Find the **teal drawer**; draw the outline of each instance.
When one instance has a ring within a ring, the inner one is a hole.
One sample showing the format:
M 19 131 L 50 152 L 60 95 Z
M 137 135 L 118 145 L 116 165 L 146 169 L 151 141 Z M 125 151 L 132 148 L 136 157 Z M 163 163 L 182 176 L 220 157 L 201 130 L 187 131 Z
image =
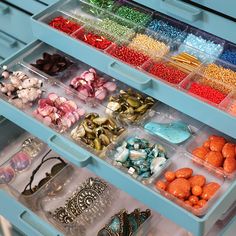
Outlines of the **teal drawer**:
M 186 3 L 180 0 L 151 0 L 147 1 L 141 0 L 133 0 L 136 2 L 149 7 L 155 10 L 163 13 L 169 16 L 171 16 L 181 21 L 183 21 L 193 26 L 216 35 L 223 38 L 236 43 L 236 25 L 235 21 L 230 20 L 221 16 L 202 9 Z M 223 5 L 229 7 L 232 11 L 235 17 L 236 13 L 236 8 L 235 4 L 236 4 L 234 0 L 228 0 L 227 2 L 219 0 L 214 1 L 210 0 L 205 2 L 211 2 L 212 5 L 219 6 Z
M 0 18 L 0 22 L 1 22 L 0 26 L 0 30 L 1 30 L 26 43 L 27 43 L 31 42 L 34 38 L 32 34 L 30 23 L 30 15 L 29 15 L 22 11 L 13 7 L 12 6 L 2 2 L 0 4 L 0 13 L 1 11 Z
M 192 214 L 183 208 L 159 194 L 150 186 L 145 186 L 140 182 L 132 178 L 127 174 L 111 165 L 110 163 L 105 161 L 96 154 L 85 148 L 84 146 L 75 144 L 71 139 L 68 132 L 61 134 L 52 129 L 35 119 L 32 114 L 32 108 L 24 111 L 18 109 L 6 101 L 4 96 L 0 101 L 1 108 L 0 113 L 15 123 L 19 125 L 34 135 L 37 136 L 48 144 L 52 149 L 72 163 L 79 167 L 85 167 L 87 168 L 108 181 L 117 187 L 125 191 L 154 210 L 183 227 L 197 236 L 202 236 L 211 229 L 211 228 L 226 210 L 232 205 L 235 200 L 236 188 L 236 181 L 230 182 L 225 192 L 220 196 L 215 203 L 204 216 L 200 217 Z M 40 41 L 36 41 L 26 47 L 11 58 L 5 61 L 6 64 L 14 64 L 24 58 L 23 61 L 28 69 L 29 67 L 27 57 L 32 59 L 32 55 L 36 56 L 41 55 L 43 51 L 51 52 L 51 50 L 46 44 L 42 44 L 44 49 L 40 54 L 38 50 Z M 60 91 L 58 91 L 63 97 L 66 91 L 65 86 L 60 86 Z M 75 97 L 76 101 L 79 103 L 79 99 Z M 97 109 L 97 107 L 89 108 L 90 109 Z M 52 92 L 51 88 L 46 90 Z M 88 106 L 84 109 L 87 110 Z M 28 52 L 30 52 L 30 57 Z
M 0 57 L 4 59 L 15 53 L 20 49 L 26 45 L 24 44 L 18 40 L 11 36 L 5 33 L 0 30 Z
M 111 76 L 133 87 L 178 110 L 210 126 L 215 128 L 228 135 L 236 138 L 236 132 L 231 128 L 235 126 L 236 118 L 226 111 L 226 106 L 223 107 L 211 105 L 203 100 L 190 95 L 188 92 L 181 87 L 166 83 L 162 79 L 157 79 L 150 74 L 146 73 L 142 66 L 131 66 L 110 55 L 108 50 L 99 50 L 86 44 L 80 40 L 75 39 L 73 35 L 69 36 L 49 26 L 48 23 L 53 17 L 64 14 L 59 10 L 67 8 L 71 4 L 78 4 L 78 8 L 80 8 L 80 2 L 72 1 L 67 1 L 66 6 L 62 6 L 65 2 L 61 1 L 49 7 L 39 14 L 33 16 L 32 21 L 32 28 L 35 36 L 39 39 L 85 62 Z M 205 37 L 211 38 L 212 34 Z
M 236 19 L 236 2 L 233 0 L 221 1 L 223 0 L 213 0 L 215 1 L 209 0 L 192 0 L 188 3 L 194 2 L 201 5 L 219 12 L 225 14 L 225 15 L 230 16 Z

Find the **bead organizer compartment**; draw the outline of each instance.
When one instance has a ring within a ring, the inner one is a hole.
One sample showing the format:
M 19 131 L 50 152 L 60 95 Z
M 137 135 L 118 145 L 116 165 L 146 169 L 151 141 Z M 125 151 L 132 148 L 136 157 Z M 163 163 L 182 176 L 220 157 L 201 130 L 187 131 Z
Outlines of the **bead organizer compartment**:
M 29 67 L 32 71 L 33 70 L 47 78 L 49 78 L 48 77 L 57 79 L 60 81 L 62 81 L 70 76 L 73 76 L 74 72 L 76 72 L 78 68 L 77 69 L 77 64 L 73 58 L 58 50 L 45 44 L 39 44 L 39 45 L 28 51 L 24 56 L 22 60 L 22 63 Z
M 222 194 L 226 187 L 224 184 L 224 179 L 222 175 L 217 177 L 208 172 L 203 169 L 199 163 L 196 158 L 189 156 L 187 153 L 179 152 L 171 159 L 171 164 L 165 168 L 165 169 L 162 173 L 153 183 L 154 184 L 153 188 L 165 197 L 179 205 L 195 215 L 200 217 L 204 215 L 212 206 L 217 199 Z M 194 186 L 201 187 L 195 191 Z
M 236 65 L 236 45 L 234 44 L 232 44 L 228 42 L 226 42 L 224 46 L 224 49 L 222 53 L 219 58 L 224 61 L 231 64 Z
M 113 200 L 116 194 L 116 189 L 112 186 L 111 186 L 103 180 L 97 177 L 89 171 L 71 166 L 67 166 L 67 168 L 53 179 L 49 185 L 54 185 L 54 181 L 64 183 L 60 190 L 52 194 L 45 194 L 41 200 L 41 209 L 48 220 L 50 222 L 63 232 L 70 235 L 86 235 L 87 228 L 96 221 L 99 221 L 100 216 L 105 216 L 107 212 L 110 208 Z M 65 174 L 70 176 L 69 178 L 65 178 Z
M 215 172 L 217 176 L 220 174 L 226 176 L 227 178 L 234 179 L 236 172 L 236 161 L 235 154 L 236 156 L 235 147 L 235 140 L 209 127 L 205 127 L 191 140 L 187 143 L 185 147 L 188 152 L 200 160 L 200 164 L 204 166 L 208 169 Z
M 165 106 L 159 106 L 157 111 L 151 111 L 146 119 L 142 123 L 143 128 L 148 132 L 154 136 L 156 136 L 164 140 L 173 145 L 184 145 L 185 142 L 195 137 L 198 133 L 204 125 L 204 124 L 190 117 L 179 112 L 172 108 Z
M 47 185 L 52 177 L 57 175 L 63 168 L 67 164 L 64 161 L 64 166 L 59 168 L 58 164 L 58 160 L 55 159 L 49 160 L 53 157 L 58 157 L 58 155 L 51 151 L 43 142 L 27 133 L 23 133 L 16 141 L 10 143 L 1 153 L 1 171 L 1 180 L 3 180 L 3 171 L 7 169 L 8 177 L 7 181 L 1 182 L 1 185 L 6 185 L 12 195 L 18 199 L 24 204 L 35 211 L 39 210 L 39 200 L 41 196 L 42 198 L 41 192 L 44 188 L 45 191 Z M 39 170 L 39 166 L 42 162 L 42 158 L 46 160 L 48 158 L 47 165 L 43 165 Z M 10 174 L 15 173 L 14 177 L 9 181 Z M 32 181 L 30 185 L 30 190 L 28 185 L 29 181 Z M 49 190 L 52 191 L 52 188 Z M 34 170 L 38 170 L 37 172 Z M 44 178 L 43 180 L 42 175 Z
M 144 211 L 148 208 L 128 195 L 112 186 L 89 171 L 83 168 L 76 168 L 73 166 L 69 166 L 67 171 L 71 172 L 71 177 L 66 179 L 63 177 L 63 173 L 59 174 L 54 180 L 64 179 L 65 183 L 62 190 L 53 196 L 46 195 L 42 198 L 41 207 L 43 213 L 49 222 L 67 235 L 80 235 L 82 236 L 97 235 L 100 230 L 107 224 L 108 224 L 111 217 L 123 210 L 130 212 L 137 208 L 141 211 Z M 159 219 L 159 215 L 155 212 L 151 212 L 151 216 L 138 229 L 136 233 L 141 236 L 144 231 L 143 230 L 152 222 Z M 122 228 L 122 221 L 118 226 Z M 117 224 L 120 222 L 117 218 Z M 53 179 L 50 183 L 53 184 Z
M 103 155 L 106 161 L 112 165 L 113 165 L 142 183 L 148 185 L 156 178 L 169 163 L 169 159 L 173 156 L 175 152 L 175 148 L 157 138 L 150 135 L 142 129 L 136 128 L 130 128 L 127 133 L 121 136 L 115 144 L 111 145 L 108 149 Z

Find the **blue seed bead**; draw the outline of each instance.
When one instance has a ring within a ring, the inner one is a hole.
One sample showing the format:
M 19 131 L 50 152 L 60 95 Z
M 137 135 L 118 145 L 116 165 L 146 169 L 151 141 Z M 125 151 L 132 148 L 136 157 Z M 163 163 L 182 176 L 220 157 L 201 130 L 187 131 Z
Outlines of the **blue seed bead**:
M 212 63 L 215 59 L 213 58 L 218 58 L 220 54 L 221 54 L 223 50 L 223 46 L 212 41 L 203 39 L 201 36 L 196 36 L 190 33 L 181 45 L 179 49 L 179 52 L 186 52 L 196 57 L 201 61 L 207 63 Z M 204 53 L 199 53 L 199 51 L 197 50 L 199 50 Z M 190 46 L 192 47 L 187 47 Z
M 171 45 L 173 42 L 178 43 L 179 43 L 183 42 L 187 35 L 187 33 L 176 27 L 169 24 L 169 23 L 162 20 L 155 19 L 149 24 L 146 30 L 146 34 L 147 34 L 154 37 L 159 40 L 163 41 L 170 44 L 171 47 L 175 45 Z
M 236 65 L 236 49 L 235 51 L 229 50 L 225 50 L 227 51 L 224 51 L 222 55 L 220 56 L 220 60 L 221 59 L 230 63 Z

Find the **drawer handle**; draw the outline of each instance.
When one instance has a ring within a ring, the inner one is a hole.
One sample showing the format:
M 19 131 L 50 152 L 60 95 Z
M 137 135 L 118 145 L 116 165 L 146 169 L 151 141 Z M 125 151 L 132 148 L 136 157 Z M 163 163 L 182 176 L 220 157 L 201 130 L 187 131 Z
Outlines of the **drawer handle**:
M 57 135 L 53 135 L 50 139 L 49 137 L 48 144 L 50 148 L 51 148 L 59 154 L 68 158 L 69 161 L 76 165 L 80 167 L 84 167 L 88 165 L 90 162 L 91 157 L 90 156 L 84 149 L 79 146 L 72 143 L 68 143 L 67 139 Z
M 131 66 L 128 66 L 122 63 L 116 62 L 112 62 L 109 66 L 108 68 L 109 72 L 110 75 L 115 77 L 125 83 L 140 90 L 143 90 L 149 88 L 151 85 L 151 79 L 146 77 L 143 75 L 141 75 L 140 71 L 139 71 L 135 69 L 129 67 Z
M 16 47 L 17 45 L 17 40 L 14 39 L 6 34 L 2 32 L 0 32 L 0 44 L 5 47 L 12 48 Z
M 55 231 L 56 232 L 52 232 L 52 230 L 48 229 L 48 226 L 40 218 L 36 216 L 31 212 L 27 210 L 24 210 L 20 215 L 20 219 L 22 222 L 24 228 L 24 224 L 27 228 L 27 231 L 31 233 L 27 234 L 28 235 L 34 235 L 47 236 L 51 236 L 53 235 L 58 236 L 62 236 L 59 232 Z
M 9 6 L 3 3 L 0 3 L 0 14 L 2 14 L 3 15 L 8 13 L 10 9 Z
M 4 217 L 10 221 L 17 228 L 25 235 L 40 236 L 63 236 L 61 233 L 45 222 L 39 217 L 32 212 L 23 205 L 13 198 L 3 190 L 0 190 L 0 196 L 1 202 L 0 207 L 0 211 Z
M 192 6 L 189 4 L 182 2 L 178 0 L 162 0 L 161 5 L 162 8 L 169 13 L 175 16 L 180 17 L 190 22 L 194 22 L 200 19 L 202 15 L 202 11 L 196 7 Z

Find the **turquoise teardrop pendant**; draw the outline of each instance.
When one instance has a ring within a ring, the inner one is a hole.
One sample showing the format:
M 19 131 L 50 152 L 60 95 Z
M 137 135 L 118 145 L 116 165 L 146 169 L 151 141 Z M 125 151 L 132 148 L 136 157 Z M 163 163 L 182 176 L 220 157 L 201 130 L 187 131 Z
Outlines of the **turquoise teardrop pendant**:
M 185 141 L 192 136 L 191 132 L 187 124 L 181 121 L 176 121 L 169 123 L 165 123 L 149 122 L 145 124 L 144 128 L 149 132 L 163 138 L 164 139 L 171 143 L 175 144 L 179 144 Z

